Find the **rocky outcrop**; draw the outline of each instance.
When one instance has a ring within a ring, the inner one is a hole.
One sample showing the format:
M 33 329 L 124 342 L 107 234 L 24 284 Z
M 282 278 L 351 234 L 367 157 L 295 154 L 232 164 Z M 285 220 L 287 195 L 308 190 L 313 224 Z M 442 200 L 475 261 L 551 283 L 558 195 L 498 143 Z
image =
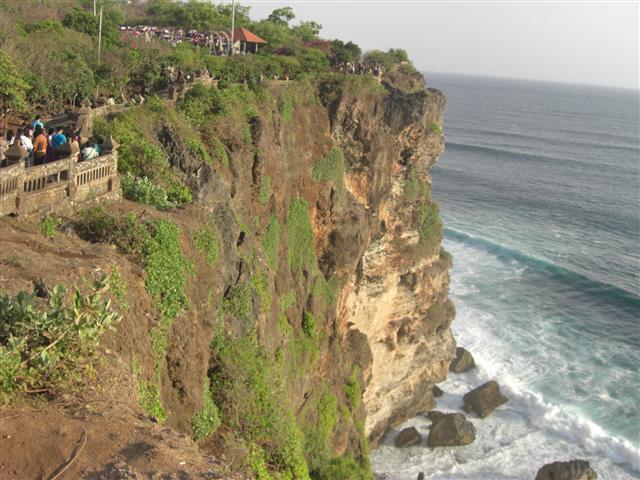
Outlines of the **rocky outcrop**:
M 422 442 L 422 437 L 415 427 L 410 427 L 402 430 L 396 439 L 395 444 L 396 448 L 403 448 L 411 446 L 418 445 Z
M 480 386 L 464 395 L 463 399 L 464 403 L 463 409 L 467 412 L 474 411 L 480 418 L 485 418 L 489 415 L 499 406 L 509 401 L 500 391 L 498 383 L 492 380 Z
M 588 462 L 584 460 L 571 460 L 573 461 L 555 462 L 544 465 L 537 473 L 535 480 L 597 480 L 597 473 L 593 470 Z
M 450 367 L 450 371 L 456 373 L 461 373 L 469 371 L 476 367 L 474 359 L 470 352 L 465 349 L 461 347 L 456 347 L 456 355 L 455 359 L 451 362 Z
M 476 430 L 472 423 L 466 419 L 465 415 L 461 413 L 444 414 L 440 412 L 430 412 L 432 421 L 427 443 L 430 447 L 451 446 L 461 446 L 470 444 L 475 440 Z
M 423 240 L 418 210 L 431 202 L 416 191 L 428 192 L 430 185 L 429 169 L 443 150 L 443 138 L 432 126 L 441 124 L 445 97 L 435 89 L 408 95 L 394 90 L 383 99 L 350 98 L 343 96 L 331 102 L 333 136 L 349 160 L 345 183 L 350 194 L 366 211 L 370 230 L 355 271 L 345 286 L 337 315 L 348 328 L 363 332 L 372 354 L 372 364 L 363 369 L 367 383 L 363 397 L 366 416 L 365 429 L 374 447 L 384 433 L 406 420 L 435 406 L 431 387 L 435 383 L 444 380 L 455 349 L 455 342 L 449 329 L 455 311 L 448 297 L 449 259 L 439 251 L 440 238 L 435 238 L 427 248 Z M 331 265 L 337 265 L 335 254 L 354 256 L 347 248 L 332 248 Z M 343 238 L 347 228 L 335 237 L 345 246 L 354 245 L 353 239 Z M 349 224 L 358 224 L 350 217 Z
M 441 397 L 444 393 L 442 389 L 441 389 L 436 385 L 435 384 L 432 388 L 432 396 L 435 398 Z

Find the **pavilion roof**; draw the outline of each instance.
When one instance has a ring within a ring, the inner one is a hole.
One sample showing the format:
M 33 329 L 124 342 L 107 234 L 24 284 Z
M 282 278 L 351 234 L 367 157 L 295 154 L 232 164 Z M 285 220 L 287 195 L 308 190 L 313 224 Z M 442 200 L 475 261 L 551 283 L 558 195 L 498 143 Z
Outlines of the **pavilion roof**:
M 241 27 L 239 27 L 234 29 L 234 39 L 237 40 L 253 43 L 260 43 L 265 44 L 268 42 L 250 31 Z

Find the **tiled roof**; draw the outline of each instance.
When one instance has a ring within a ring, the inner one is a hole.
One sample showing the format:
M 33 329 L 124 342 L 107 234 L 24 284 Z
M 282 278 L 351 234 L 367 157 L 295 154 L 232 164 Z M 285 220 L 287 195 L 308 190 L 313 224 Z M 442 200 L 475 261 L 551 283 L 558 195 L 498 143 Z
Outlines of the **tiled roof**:
M 254 43 L 267 43 L 267 41 L 263 39 L 246 29 L 241 27 L 239 27 L 234 29 L 234 39 L 237 40 Z

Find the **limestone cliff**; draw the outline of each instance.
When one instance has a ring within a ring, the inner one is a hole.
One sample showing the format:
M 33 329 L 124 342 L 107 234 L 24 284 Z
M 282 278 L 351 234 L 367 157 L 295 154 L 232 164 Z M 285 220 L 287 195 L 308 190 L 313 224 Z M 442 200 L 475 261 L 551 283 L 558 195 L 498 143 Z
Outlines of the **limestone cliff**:
M 184 293 L 177 308 L 163 308 L 164 297 L 149 287 L 150 262 L 85 241 L 115 242 L 111 232 L 98 239 L 85 220 L 69 219 L 66 238 L 51 241 L 62 254 L 31 232 L 27 246 L 35 252 L 47 252 L 48 269 L 11 263 L 0 282 L 3 291 L 27 290 L 36 275 L 46 283 L 77 282 L 90 270 L 119 268 L 127 285 L 129 308 L 117 330 L 105 343 L 117 360 L 110 363 L 102 385 L 117 384 L 118 395 L 110 397 L 110 408 L 126 404 L 134 410 L 137 401 L 150 417 L 190 434 L 209 395 L 221 412 L 222 426 L 200 447 L 229 457 L 230 464 L 247 463 L 256 475 L 265 466 L 298 478 L 337 478 L 324 470 L 326 464 L 343 457 L 367 467 L 367 437 L 374 445 L 390 427 L 432 406 L 431 386 L 444 378 L 456 347 L 449 328 L 454 312 L 448 294 L 450 258 L 440 247 L 442 228 L 435 203 L 430 197 L 429 169 L 443 150 L 442 121 L 445 99 L 438 90 L 411 87 L 411 94 L 368 78 L 337 76 L 313 82 L 278 82 L 269 84 L 258 96 L 241 90 L 242 106 L 201 129 L 203 143 L 218 160 L 205 160 L 194 153 L 193 142 L 174 120 L 175 114 L 155 103 L 133 121 L 166 155 L 169 170 L 190 187 L 194 203 L 167 213 L 127 202 L 108 207 L 108 225 L 150 225 L 149 233 L 156 236 L 159 220 L 180 238 L 170 246 L 184 260 L 169 294 Z M 7 219 L 0 230 L 9 251 L 24 251 L 25 223 Z M 108 428 L 99 427 L 91 435 L 104 436 L 102 450 L 116 448 Z M 217 245 L 215 255 L 203 256 L 202 237 Z

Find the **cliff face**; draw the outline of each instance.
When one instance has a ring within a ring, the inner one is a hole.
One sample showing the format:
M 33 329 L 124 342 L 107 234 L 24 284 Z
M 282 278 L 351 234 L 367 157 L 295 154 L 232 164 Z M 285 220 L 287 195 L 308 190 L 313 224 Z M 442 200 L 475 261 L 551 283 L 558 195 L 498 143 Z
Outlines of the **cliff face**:
M 171 169 L 189 185 L 196 201 L 192 206 L 164 214 L 127 202 L 109 208 L 114 216 L 136 213 L 138 220 L 161 219 L 174 223 L 180 235 L 179 249 L 191 265 L 184 279 L 185 301 L 179 314 L 167 323 L 147 287 L 148 265 L 109 250 L 84 259 L 83 254 L 96 248 L 70 233 L 58 242 L 65 255 L 51 255 L 51 271 L 12 266 L 6 281 L 0 277 L 0 287 L 9 292 L 29 287 L 33 276 L 42 274 L 47 285 L 62 281 L 80 282 L 80 274 L 98 268 L 107 271 L 117 264 L 124 277 L 130 309 L 106 344 L 119 359 L 109 373 L 121 393 L 109 402 L 144 405 L 143 392 L 153 385 L 169 426 L 189 434 L 203 405 L 203 380 L 213 385 L 210 394 L 218 405 L 223 423 L 207 448 L 254 460 L 266 453 L 266 462 L 303 479 L 308 471 L 321 472 L 323 463 L 344 454 L 366 466 L 366 437 L 375 445 L 388 429 L 433 405 L 431 386 L 444 378 L 456 347 L 449 328 L 454 312 L 448 296 L 450 257 L 440 249 L 441 227 L 436 204 L 431 200 L 429 170 L 445 146 L 441 132 L 444 96 L 432 88 L 408 94 L 354 77 L 315 84 L 274 83 L 247 114 L 232 115 L 216 123 L 205 144 L 214 151 L 214 135 L 226 162 L 204 162 L 196 157 L 183 134 L 168 122 L 154 131 L 155 140 L 167 155 Z M 205 261 L 197 238 L 208 228 L 218 243 L 215 261 Z M 23 250 L 16 220 L 0 229 L 8 245 Z M 64 261 L 74 251 L 79 252 L 71 272 Z M 157 342 L 159 326 L 166 328 L 165 344 Z M 109 442 L 109 431 L 95 430 Z
M 356 337 L 371 350 L 371 362 L 363 364 L 367 384 L 363 398 L 366 415 L 366 432 L 374 444 L 388 429 L 409 418 L 434 406 L 431 390 L 433 383 L 444 380 L 455 346 L 449 326 L 454 314 L 453 307 L 447 297 L 449 260 L 439 249 L 440 231 L 429 232 L 437 239 L 421 239 L 421 219 L 416 216 L 427 200 L 415 191 L 430 182 L 429 170 L 443 150 L 444 143 L 437 127 L 441 125 L 445 99 L 440 92 L 431 89 L 412 94 L 393 91 L 387 96 L 372 103 L 365 98 L 340 97 L 332 107 L 332 136 L 344 151 L 349 164 L 345 183 L 354 200 L 353 215 L 344 222 L 362 223 L 367 226 L 351 238 L 343 238 L 349 229 L 341 225 L 334 232 L 345 244 L 333 243 L 335 252 L 344 252 L 342 266 L 345 280 L 337 315 L 341 329 L 347 337 Z M 345 252 L 347 244 L 357 245 L 352 252 Z M 424 248 L 421 240 L 432 243 Z

